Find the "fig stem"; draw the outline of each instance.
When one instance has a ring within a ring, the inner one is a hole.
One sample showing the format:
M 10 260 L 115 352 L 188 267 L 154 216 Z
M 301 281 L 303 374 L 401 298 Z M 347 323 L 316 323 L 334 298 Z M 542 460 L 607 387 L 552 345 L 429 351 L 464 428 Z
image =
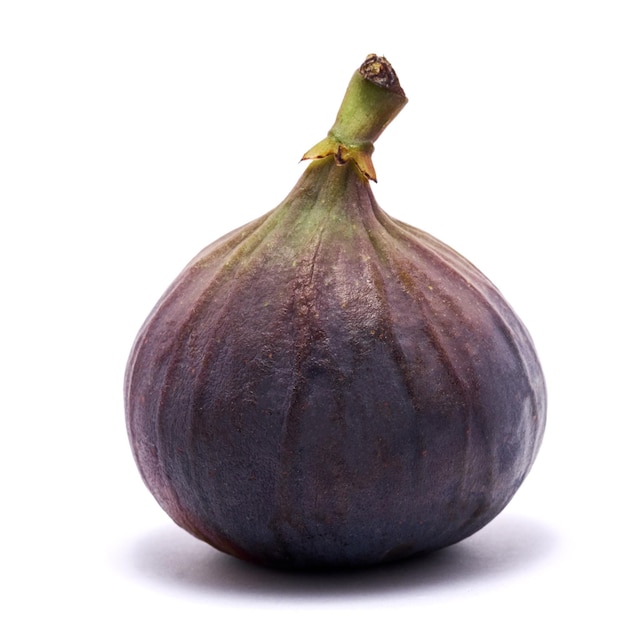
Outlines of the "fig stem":
M 340 166 L 352 160 L 365 177 L 376 182 L 376 175 L 371 156 L 374 150 L 374 143 L 387 126 L 396 116 L 408 101 L 401 87 L 396 74 L 391 65 L 385 58 L 370 54 L 358 70 L 353 74 L 335 121 L 326 138 L 305 153 L 302 159 L 318 159 L 333 155 Z

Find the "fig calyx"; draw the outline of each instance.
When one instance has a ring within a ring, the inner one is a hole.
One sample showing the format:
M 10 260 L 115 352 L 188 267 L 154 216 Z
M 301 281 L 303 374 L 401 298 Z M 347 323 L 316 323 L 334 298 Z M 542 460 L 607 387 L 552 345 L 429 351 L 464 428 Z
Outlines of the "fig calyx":
M 426 233 L 390 217 L 377 205 L 369 181 L 376 178 L 371 159 L 374 141 L 407 102 L 394 71 L 384 58 L 370 56 L 352 79 L 334 125 L 326 138 L 303 156 L 312 161 L 292 191 L 277 208 L 209 245 L 188 264 L 150 313 L 133 346 L 126 371 L 125 402 L 129 439 L 140 473 L 155 498 L 178 525 L 223 552 L 261 564 L 293 568 L 361 566 L 399 559 L 454 544 L 482 528 L 505 507 L 528 473 L 539 449 L 546 421 L 546 390 L 540 364 L 527 330 L 493 284 L 461 255 Z

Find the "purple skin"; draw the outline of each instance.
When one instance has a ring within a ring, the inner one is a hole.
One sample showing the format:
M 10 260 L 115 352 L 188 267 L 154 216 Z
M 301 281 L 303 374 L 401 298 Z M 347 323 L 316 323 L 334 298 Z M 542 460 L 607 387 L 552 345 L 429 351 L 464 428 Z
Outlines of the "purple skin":
M 272 212 L 218 240 L 199 254 L 172 284 L 143 325 L 131 354 L 126 375 L 125 392 L 128 431 L 136 461 L 149 490 L 178 525 L 222 551 L 259 564 L 295 568 L 357 566 L 394 560 L 453 544 L 478 531 L 505 507 L 528 473 L 540 445 L 546 418 L 546 388 L 530 335 L 495 287 L 469 262 L 432 236 L 389 217 L 378 206 L 370 188 L 352 163 L 339 167 L 331 156 L 312 163 L 287 199 Z

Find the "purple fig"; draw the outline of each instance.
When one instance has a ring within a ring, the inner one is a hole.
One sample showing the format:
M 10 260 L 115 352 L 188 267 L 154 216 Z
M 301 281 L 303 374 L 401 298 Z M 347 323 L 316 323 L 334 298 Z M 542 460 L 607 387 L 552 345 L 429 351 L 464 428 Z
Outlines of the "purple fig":
M 546 416 L 546 389 L 538 358 L 527 330 L 493 284 L 461 255 L 428 234 L 390 217 L 378 205 L 371 190 L 373 143 L 407 101 L 393 69 L 384 58 L 370 55 L 351 80 L 335 124 L 325 139 L 304 155 L 311 163 L 287 198 L 275 209 L 213 243 L 194 258 L 164 294 L 139 332 L 128 363 L 125 382 L 127 425 L 134 456 L 145 483 L 166 512 L 184 529 L 226 553 L 257 563 L 293 568 L 359 566 L 402 558 L 447 546 L 468 537 L 493 519 L 511 499 L 531 468 L 542 438 Z

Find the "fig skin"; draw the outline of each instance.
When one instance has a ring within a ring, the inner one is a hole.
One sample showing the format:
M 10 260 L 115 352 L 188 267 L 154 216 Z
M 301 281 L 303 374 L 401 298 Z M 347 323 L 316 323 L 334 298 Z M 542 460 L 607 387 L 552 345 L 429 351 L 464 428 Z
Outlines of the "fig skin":
M 496 288 L 471 263 L 432 236 L 388 216 L 376 203 L 370 185 L 352 161 L 340 166 L 332 155 L 311 163 L 290 195 L 276 209 L 211 244 L 186 267 L 157 304 L 140 331 L 129 360 L 124 386 L 128 431 L 138 468 L 151 493 L 178 525 L 222 551 L 255 563 L 290 568 L 361 566 L 399 559 L 453 544 L 481 529 L 505 507 L 528 473 L 539 449 L 546 418 L 546 388 L 531 336 Z

